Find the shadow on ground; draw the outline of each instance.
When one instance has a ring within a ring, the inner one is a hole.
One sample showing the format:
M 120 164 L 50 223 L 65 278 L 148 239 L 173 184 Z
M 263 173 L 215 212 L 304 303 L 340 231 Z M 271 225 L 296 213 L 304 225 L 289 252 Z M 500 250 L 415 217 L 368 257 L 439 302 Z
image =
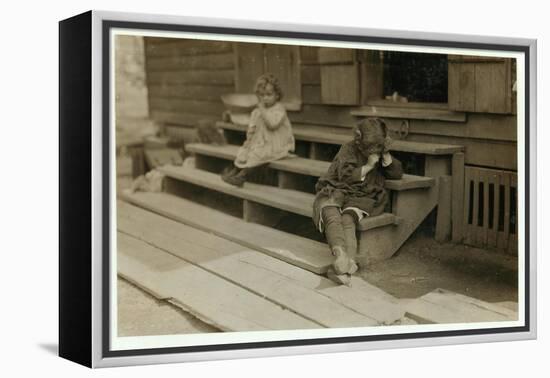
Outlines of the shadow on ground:
M 38 344 L 38 346 L 41 350 L 42 349 L 47 352 L 56 356 L 58 356 L 59 352 L 59 349 L 58 344 L 54 343 L 42 343 Z

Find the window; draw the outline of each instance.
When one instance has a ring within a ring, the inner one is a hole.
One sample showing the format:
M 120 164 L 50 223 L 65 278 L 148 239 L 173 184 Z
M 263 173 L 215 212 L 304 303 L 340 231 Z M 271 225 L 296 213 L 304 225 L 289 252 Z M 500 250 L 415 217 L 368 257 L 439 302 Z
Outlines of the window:
M 408 102 L 448 103 L 448 68 L 447 55 L 443 54 L 434 54 L 388 51 L 385 51 L 383 55 L 383 67 L 384 83 L 383 87 L 384 97 L 391 96 L 396 92 L 401 96 L 406 98 Z

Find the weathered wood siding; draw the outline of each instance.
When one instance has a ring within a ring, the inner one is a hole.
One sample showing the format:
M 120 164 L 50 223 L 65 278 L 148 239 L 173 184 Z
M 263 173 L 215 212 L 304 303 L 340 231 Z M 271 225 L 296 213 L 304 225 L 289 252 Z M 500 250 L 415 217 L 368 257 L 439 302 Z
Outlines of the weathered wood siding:
M 449 55 L 448 62 L 448 78 L 449 108 L 454 110 L 483 113 L 511 114 L 515 112 L 515 94 L 512 89 L 515 79 L 515 60 L 508 58 L 480 57 L 471 56 Z
M 278 78 L 279 83 L 283 92 L 282 102 L 290 109 L 298 109 L 301 100 L 300 57 L 299 46 L 269 44 L 247 43 L 234 43 L 235 61 L 235 73 L 236 89 L 238 93 L 253 93 L 257 78 L 265 73 L 271 73 Z
M 115 83 L 115 140 L 117 148 L 117 190 L 121 190 L 130 186 L 132 179 L 144 173 L 145 169 L 143 155 L 143 150 L 140 145 L 144 136 L 156 133 L 156 127 L 149 117 L 148 92 L 144 62 L 145 57 L 143 37 L 119 35 L 115 39 L 115 53 L 114 57 L 115 73 L 114 77 Z
M 145 77 L 144 58 L 144 46 L 142 37 L 118 35 L 115 39 L 115 107 L 117 119 L 126 118 L 148 118 L 147 89 Z
M 145 43 L 147 80 L 149 89 L 149 103 L 151 117 L 164 124 L 171 124 L 192 127 L 201 119 L 220 119 L 224 108 L 220 98 L 222 94 L 235 92 L 235 79 L 233 44 L 228 42 L 146 37 Z
M 152 117 L 162 122 L 190 126 L 201 118 L 220 119 L 224 107 L 219 99 L 220 94 L 234 92 L 251 92 L 250 87 L 265 66 L 260 54 L 263 49 L 260 44 L 219 42 L 146 38 L 146 63 L 149 87 L 150 108 Z M 299 79 L 301 83 L 301 110 L 288 112 L 291 122 L 298 124 L 352 128 L 358 120 L 349 113 L 368 100 L 362 93 L 370 93 L 370 97 L 381 94 L 381 71 L 373 61 L 379 59 L 377 53 L 355 53 L 350 50 L 342 50 L 341 54 L 330 49 L 320 53 L 320 47 L 300 46 L 299 51 Z M 408 140 L 462 145 L 466 147 L 465 164 L 508 170 L 517 170 L 517 117 L 513 114 L 498 114 L 467 111 L 466 122 L 409 119 Z M 340 82 L 331 80 L 330 75 L 323 80 L 323 72 L 327 75 L 327 67 L 351 67 L 349 57 L 356 57 L 359 62 L 359 75 L 353 75 L 361 84 L 361 97 L 357 96 L 356 87 L 352 88 L 353 92 L 345 101 L 356 105 L 334 105 L 335 100 L 326 86 L 347 88 L 345 79 Z M 455 85 L 450 74 L 450 101 L 458 101 L 455 89 L 460 87 Z M 387 118 L 390 127 L 398 128 L 403 120 Z M 239 66 L 249 68 L 241 72 L 235 68 Z M 468 62 L 464 64 L 488 64 L 481 62 Z M 512 78 L 507 76 L 506 88 Z M 483 93 L 477 99 L 483 103 Z
M 469 165 L 476 165 L 509 170 L 517 170 L 517 116 L 509 114 L 469 113 L 466 118 L 466 122 L 451 122 L 427 120 L 410 120 L 408 140 L 462 145 L 466 146 L 465 163 Z M 349 114 L 357 106 L 338 106 L 323 104 L 321 70 L 321 65 L 319 61 L 319 48 L 313 47 L 301 47 L 302 107 L 301 112 L 291 112 L 290 117 L 293 122 L 305 124 L 344 127 L 352 128 L 357 119 Z M 386 119 L 391 128 L 398 129 L 403 120 L 397 119 Z

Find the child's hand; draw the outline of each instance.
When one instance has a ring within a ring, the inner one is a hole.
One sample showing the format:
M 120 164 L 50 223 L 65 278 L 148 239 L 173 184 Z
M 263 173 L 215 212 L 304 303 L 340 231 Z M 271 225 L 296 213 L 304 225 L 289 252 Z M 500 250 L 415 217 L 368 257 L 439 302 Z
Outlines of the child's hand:
M 390 153 L 388 152 L 386 152 L 382 154 L 382 165 L 385 167 L 391 164 L 392 162 L 392 157 Z
M 366 176 L 370 171 L 374 169 L 374 167 L 379 160 L 381 155 L 377 154 L 370 154 L 368 157 L 367 163 L 363 166 L 361 168 L 361 180 L 364 180 Z
M 371 166 L 369 167 L 374 167 L 377 162 L 379 161 L 380 157 L 380 155 L 378 154 L 370 154 L 368 157 L 368 159 L 366 165 Z

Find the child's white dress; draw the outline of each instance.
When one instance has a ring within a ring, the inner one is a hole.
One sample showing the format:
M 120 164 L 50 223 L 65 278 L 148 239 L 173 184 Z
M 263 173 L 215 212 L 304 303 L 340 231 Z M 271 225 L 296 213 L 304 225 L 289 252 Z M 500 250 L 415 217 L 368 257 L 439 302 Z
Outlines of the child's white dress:
M 281 103 L 277 103 L 266 109 L 264 116 L 258 108 L 253 110 L 247 132 L 247 139 L 240 148 L 234 163 L 238 168 L 251 168 L 277 160 L 287 156 L 295 150 L 295 140 L 292 132 L 292 128 L 285 109 Z

